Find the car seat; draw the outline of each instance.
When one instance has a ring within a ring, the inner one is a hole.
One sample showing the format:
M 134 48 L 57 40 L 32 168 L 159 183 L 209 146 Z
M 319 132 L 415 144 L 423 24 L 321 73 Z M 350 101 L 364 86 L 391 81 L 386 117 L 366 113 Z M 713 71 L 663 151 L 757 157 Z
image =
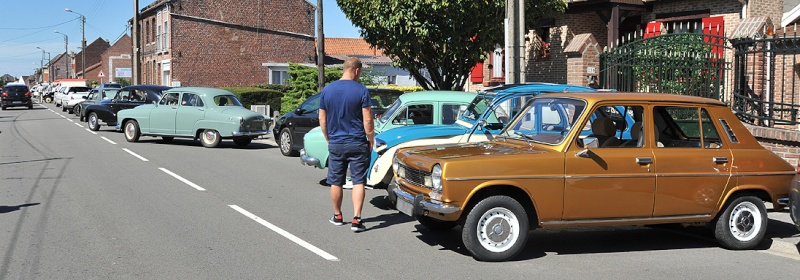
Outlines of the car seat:
M 609 118 L 602 117 L 594 120 L 591 125 L 592 131 L 591 137 L 595 137 L 598 139 L 599 147 L 603 147 L 620 146 L 620 140 L 616 136 L 616 129 L 613 121 Z

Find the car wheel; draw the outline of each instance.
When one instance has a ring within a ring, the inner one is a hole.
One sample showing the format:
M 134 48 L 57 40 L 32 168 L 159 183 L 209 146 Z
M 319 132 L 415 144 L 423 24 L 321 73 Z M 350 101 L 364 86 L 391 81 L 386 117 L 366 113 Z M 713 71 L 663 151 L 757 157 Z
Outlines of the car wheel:
M 246 146 L 250 144 L 252 140 L 251 138 L 238 138 L 233 140 L 236 145 L 239 146 Z
M 725 248 L 737 250 L 746 249 L 750 249 L 758 245 L 762 240 L 767 228 L 768 223 L 766 209 L 762 200 L 752 196 L 741 196 L 730 201 L 727 205 L 723 213 L 718 216 L 715 222 L 715 236 L 718 241 Z
M 7 108 L 4 106 L 2 107 L 0 107 L 0 110 L 4 110 Z
M 62 112 L 63 112 L 67 111 L 66 107 L 62 106 L 61 105 Z
M 72 113 L 76 116 L 80 116 L 81 107 L 79 106 L 75 106 L 72 111 Z
M 417 216 L 416 218 L 419 223 L 428 229 L 432 231 L 447 231 L 452 229 L 458 225 L 458 223 L 454 221 L 442 221 L 438 220 L 425 216 Z
M 87 124 L 88 124 L 90 130 L 94 131 L 98 131 L 100 127 L 98 118 L 95 112 L 91 112 L 87 120 Z M 127 134 L 127 124 L 126 126 L 126 136 Z M 138 123 L 137 125 L 137 130 L 138 128 Z
M 283 128 L 279 136 L 279 143 L 281 153 L 285 156 L 296 156 L 298 153 L 298 151 L 293 150 L 292 146 L 293 144 L 291 133 L 289 129 L 290 128 Z
M 479 202 L 472 208 L 467 216 L 462 229 L 462 240 L 465 246 L 476 259 L 483 261 L 504 261 L 515 257 L 524 247 L 527 241 L 529 225 L 528 215 L 522 205 L 513 198 L 506 196 L 491 196 Z
M 33 109 L 33 105 L 29 105 L 28 108 L 29 109 Z
M 139 123 L 134 120 L 128 120 L 125 124 L 124 128 L 124 132 L 126 140 L 129 142 L 136 142 L 138 141 L 140 136 L 141 136 L 140 129 L 138 124 Z
M 209 148 L 213 148 L 218 146 L 221 140 L 218 132 L 214 130 L 207 129 L 202 132 L 200 139 L 203 146 Z
M 50 103 L 52 102 L 52 98 L 51 97 L 47 97 L 44 99 L 46 103 Z
M 162 142 L 167 143 L 172 142 L 174 138 L 175 137 L 165 136 L 160 137 L 162 138 Z

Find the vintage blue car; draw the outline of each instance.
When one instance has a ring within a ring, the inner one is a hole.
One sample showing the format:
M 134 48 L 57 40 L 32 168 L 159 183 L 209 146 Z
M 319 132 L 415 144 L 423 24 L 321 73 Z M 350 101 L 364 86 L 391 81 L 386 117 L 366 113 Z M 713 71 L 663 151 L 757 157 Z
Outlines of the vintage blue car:
M 224 90 L 212 88 L 188 87 L 170 89 L 164 92 L 159 101 L 152 104 L 141 105 L 132 109 L 121 110 L 117 115 L 117 129 L 123 129 L 127 142 L 137 142 L 141 136 L 159 136 L 165 141 L 170 141 L 175 137 L 198 139 L 204 147 L 217 147 L 222 139 L 232 139 L 237 146 L 246 146 L 256 137 L 267 134 L 270 120 L 263 115 L 244 108 L 234 94 Z
M 543 83 L 530 83 L 526 84 L 505 85 L 497 88 L 491 88 L 478 94 L 468 107 L 459 116 L 455 123 L 446 125 L 427 125 L 402 127 L 386 131 L 376 135 L 375 148 L 373 149 L 367 184 L 373 186 L 384 186 L 391 181 L 393 174 L 391 164 L 397 149 L 404 147 L 455 143 L 478 142 L 490 140 L 524 107 L 528 100 L 539 94 L 554 92 L 573 92 L 596 91 L 592 88 L 572 85 Z

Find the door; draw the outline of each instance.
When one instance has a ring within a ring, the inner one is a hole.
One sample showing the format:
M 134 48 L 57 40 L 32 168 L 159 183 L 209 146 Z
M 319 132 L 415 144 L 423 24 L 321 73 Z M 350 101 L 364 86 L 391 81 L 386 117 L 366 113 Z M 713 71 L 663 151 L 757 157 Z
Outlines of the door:
M 196 123 L 203 119 L 204 119 L 205 111 L 204 105 L 199 96 L 193 93 L 182 93 L 180 105 L 177 110 L 176 119 L 176 134 L 181 135 L 192 135 L 195 133 Z
M 164 94 L 158 104 L 150 111 L 150 133 L 165 134 L 171 135 L 175 134 L 177 109 L 178 108 L 179 92 L 169 92 Z
M 571 143 L 565 159 L 566 175 L 564 194 L 563 220 L 581 220 L 627 218 L 645 218 L 652 216 L 656 178 L 655 173 L 655 161 L 650 147 L 644 142 L 627 145 L 621 140 L 607 142 L 617 144 L 592 148 L 583 147 L 581 136 Z M 638 121 L 643 120 L 644 108 L 640 106 L 623 106 L 626 104 L 608 104 L 596 108 L 592 116 L 605 116 L 621 107 L 626 108 L 626 112 L 617 112 L 618 115 L 630 114 Z M 600 126 L 586 123 L 593 128 L 592 135 L 620 135 L 620 131 L 613 125 Z M 596 117 L 593 122 L 602 122 L 610 119 L 605 117 Z M 648 132 L 646 126 L 643 131 Z M 608 131 L 599 131 L 601 128 Z
M 657 176 L 654 216 L 694 215 L 708 214 L 714 211 L 730 179 L 732 158 L 730 148 L 722 145 L 717 129 L 707 110 L 698 107 L 680 106 L 663 107 L 654 107 L 653 114 L 658 137 L 656 145 L 653 149 L 655 160 L 659 162 L 656 170 Z

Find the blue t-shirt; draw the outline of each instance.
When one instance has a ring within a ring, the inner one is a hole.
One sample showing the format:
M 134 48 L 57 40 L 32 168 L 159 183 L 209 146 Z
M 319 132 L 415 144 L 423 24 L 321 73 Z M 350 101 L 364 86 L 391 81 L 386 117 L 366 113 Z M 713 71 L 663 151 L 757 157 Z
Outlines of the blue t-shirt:
M 324 87 L 321 93 L 320 102 L 320 109 L 326 110 L 327 118 L 326 117 L 329 143 L 334 144 L 361 143 L 368 143 L 364 129 L 363 120 L 362 108 L 371 107 L 371 100 L 368 89 L 356 81 L 350 80 L 337 80 Z

